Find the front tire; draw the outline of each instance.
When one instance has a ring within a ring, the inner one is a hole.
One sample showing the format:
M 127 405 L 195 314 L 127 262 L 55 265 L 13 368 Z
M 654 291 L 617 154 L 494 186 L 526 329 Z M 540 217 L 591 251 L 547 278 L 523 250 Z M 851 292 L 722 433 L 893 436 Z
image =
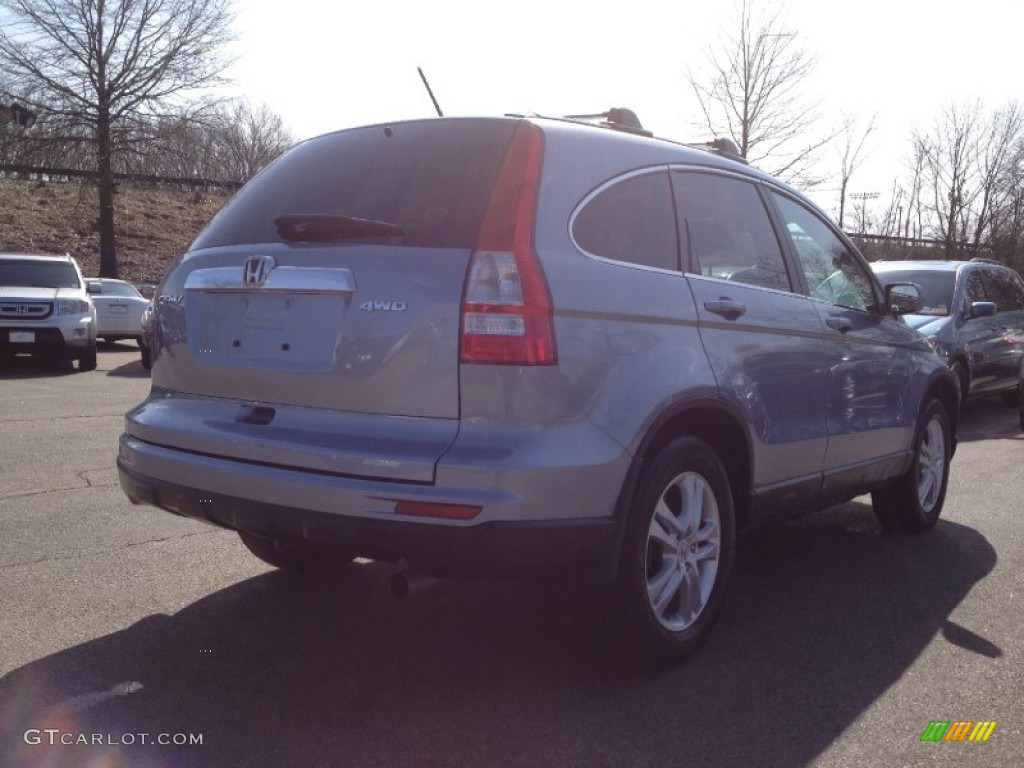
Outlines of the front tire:
M 97 350 L 94 344 L 87 352 L 82 354 L 78 359 L 78 371 L 91 371 L 97 369 Z
M 733 499 L 726 469 L 712 448 L 699 439 L 688 437 L 675 440 L 658 453 L 641 477 L 639 491 L 630 511 L 624 544 L 620 587 L 629 628 L 649 658 L 679 660 L 693 653 L 707 640 L 722 605 L 734 560 L 735 528 Z
M 939 400 L 933 399 L 927 402 L 921 414 L 915 436 L 913 461 L 907 472 L 886 486 L 872 493 L 873 509 L 882 527 L 889 531 L 916 533 L 927 531 L 935 525 L 940 515 L 946 493 L 951 457 L 952 441 L 949 418 L 944 405 Z

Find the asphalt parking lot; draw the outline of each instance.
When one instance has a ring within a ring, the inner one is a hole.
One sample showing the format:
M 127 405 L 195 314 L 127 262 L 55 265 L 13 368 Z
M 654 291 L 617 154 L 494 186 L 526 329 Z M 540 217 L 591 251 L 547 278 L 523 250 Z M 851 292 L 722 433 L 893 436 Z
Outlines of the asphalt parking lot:
M 117 482 L 114 460 L 123 413 L 148 392 L 149 380 L 133 343 L 102 347 L 96 372 L 23 365 L 0 371 L 0 602 L 0 766 L 819 766 L 1020 766 L 1024 755 L 1024 642 L 1022 638 L 1024 443 L 1015 412 L 994 402 L 973 404 L 965 412 L 943 519 L 932 533 L 916 537 L 881 535 L 865 499 L 742 538 L 731 593 L 716 631 L 702 653 L 675 669 L 655 669 L 639 664 L 606 623 L 602 597 L 576 587 L 413 581 L 410 596 L 400 602 L 389 594 L 389 567 L 357 563 L 343 579 L 316 583 L 288 578 L 253 559 L 232 534 L 127 503 Z M 929 721 L 996 721 L 987 743 L 920 741 Z

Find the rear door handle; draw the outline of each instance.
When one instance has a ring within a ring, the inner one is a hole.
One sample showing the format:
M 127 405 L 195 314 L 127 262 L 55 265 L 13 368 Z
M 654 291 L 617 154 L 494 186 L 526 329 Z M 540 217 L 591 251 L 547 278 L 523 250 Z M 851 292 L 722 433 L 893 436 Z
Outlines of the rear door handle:
M 841 316 L 829 316 L 826 321 L 826 324 L 831 328 L 845 334 L 852 328 L 852 323 L 848 318 Z
M 728 319 L 735 319 L 746 313 L 746 306 L 742 303 L 726 298 L 721 298 L 718 300 L 704 302 L 704 306 L 707 311 L 726 317 Z

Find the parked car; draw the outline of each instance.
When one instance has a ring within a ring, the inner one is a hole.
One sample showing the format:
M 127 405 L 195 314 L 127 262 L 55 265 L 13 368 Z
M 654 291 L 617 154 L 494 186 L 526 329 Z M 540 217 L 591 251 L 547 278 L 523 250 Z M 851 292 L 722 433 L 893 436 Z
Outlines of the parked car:
M 956 378 L 898 312 L 917 309 L 918 289 L 908 284 L 882 288 L 853 244 L 796 190 L 738 161 L 727 144 L 697 148 L 650 137 L 625 111 L 611 111 L 599 125 L 537 117 L 445 118 L 367 126 L 325 135 L 297 145 L 254 178 L 217 214 L 170 270 L 158 292 L 151 327 L 153 393 L 128 413 L 116 464 L 128 498 L 237 531 L 247 548 L 271 565 L 298 571 L 329 570 L 357 556 L 408 564 L 410 570 L 450 575 L 589 577 L 616 587 L 626 622 L 645 653 L 678 658 L 705 640 L 725 597 L 738 529 L 823 508 L 870 491 L 880 524 L 897 531 L 927 531 L 940 515 L 956 439 L 958 399 Z
M 926 335 L 940 357 L 947 362 L 957 376 L 963 399 L 1000 394 L 1008 404 L 1016 404 L 1020 398 L 1022 363 L 1024 359 L 1024 280 L 1011 268 L 983 259 L 968 261 L 906 261 L 874 262 L 872 266 L 882 283 L 913 282 L 922 289 L 922 306 L 917 313 L 905 315 L 906 322 Z
M 70 255 L 38 255 L 2 253 L 0 257 L 0 357 L 9 359 L 24 354 L 51 359 L 77 360 L 79 371 L 93 371 L 97 367 L 96 344 L 96 311 L 78 265 Z
M 131 283 L 121 280 L 106 278 L 88 278 L 89 284 L 97 287 L 92 294 L 97 314 L 97 336 L 109 343 L 124 339 L 132 339 L 142 346 L 142 316 L 149 303 Z
M 151 297 L 142 315 L 141 322 L 142 334 L 139 340 L 139 344 L 141 356 L 141 363 L 146 370 L 150 370 L 152 365 L 150 341 L 150 336 L 154 307 L 154 299 Z

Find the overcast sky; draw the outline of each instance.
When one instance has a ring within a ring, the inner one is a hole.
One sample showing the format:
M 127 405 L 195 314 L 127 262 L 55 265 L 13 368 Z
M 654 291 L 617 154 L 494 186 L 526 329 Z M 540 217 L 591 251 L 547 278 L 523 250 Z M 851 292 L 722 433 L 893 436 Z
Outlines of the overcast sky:
M 628 106 L 658 135 L 681 140 L 706 139 L 693 125 L 695 110 L 686 77 L 687 67 L 698 68 L 734 9 L 731 2 L 634 0 L 612 4 L 551 0 L 519 0 L 507 4 L 458 0 L 400 0 L 329 5 L 321 0 L 239 0 L 237 23 L 239 63 L 232 69 L 237 93 L 280 114 L 296 138 L 374 122 L 433 116 L 434 109 L 415 69 L 422 66 L 446 115 L 490 115 L 524 112 L 558 115 L 601 111 L 613 106 Z M 850 191 L 879 192 L 882 206 L 908 152 L 910 127 L 930 124 L 946 105 L 980 98 L 991 108 L 1024 97 L 1024 64 L 1021 57 L 1024 4 L 1017 0 L 976 0 L 954 3 L 943 0 L 864 0 L 844 5 L 820 0 L 789 0 L 788 26 L 817 61 L 814 77 L 806 83 L 807 93 L 821 96 L 825 115 L 837 120 L 841 111 L 867 116 L 879 113 L 872 156 L 852 181 Z M 825 187 L 812 196 L 833 213 L 835 196 Z

